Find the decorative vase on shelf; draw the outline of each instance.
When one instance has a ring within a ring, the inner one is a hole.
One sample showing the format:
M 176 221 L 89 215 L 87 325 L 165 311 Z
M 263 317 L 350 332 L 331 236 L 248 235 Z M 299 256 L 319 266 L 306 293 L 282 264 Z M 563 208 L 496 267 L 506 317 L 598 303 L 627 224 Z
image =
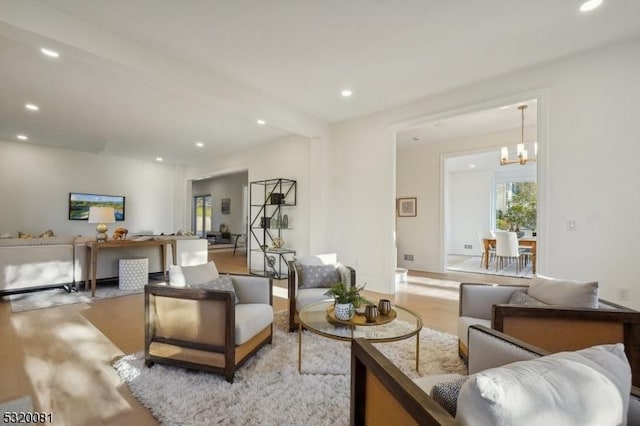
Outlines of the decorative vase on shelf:
M 336 303 L 334 309 L 334 313 L 336 318 L 340 320 L 347 321 L 351 319 L 354 314 L 354 308 L 352 303 Z
M 285 213 L 282 218 L 281 227 L 285 229 L 288 228 L 288 217 Z

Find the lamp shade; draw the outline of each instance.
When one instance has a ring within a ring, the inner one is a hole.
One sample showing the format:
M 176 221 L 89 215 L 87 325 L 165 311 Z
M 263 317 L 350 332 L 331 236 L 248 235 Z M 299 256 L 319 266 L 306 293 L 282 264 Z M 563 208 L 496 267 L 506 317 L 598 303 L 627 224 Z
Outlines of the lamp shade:
M 115 223 L 115 212 L 114 208 L 110 207 L 90 207 L 88 221 L 88 223 L 96 223 L 100 224 Z

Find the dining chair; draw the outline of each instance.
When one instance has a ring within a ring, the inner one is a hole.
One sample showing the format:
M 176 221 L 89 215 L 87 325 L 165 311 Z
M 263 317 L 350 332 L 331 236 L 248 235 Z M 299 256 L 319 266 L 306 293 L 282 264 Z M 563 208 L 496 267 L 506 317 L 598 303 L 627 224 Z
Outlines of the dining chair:
M 522 258 L 518 243 L 517 233 L 503 231 L 501 232 L 496 232 L 496 270 L 506 267 L 505 262 L 514 259 L 517 261 L 516 268 L 516 272 L 519 273 Z
M 489 238 L 494 238 L 494 233 L 487 230 L 477 232 L 479 243 L 483 253 L 483 257 L 481 257 L 481 268 L 484 264 L 484 259 L 486 255 L 487 261 L 487 266 L 491 261 L 491 259 L 496 255 L 495 245 L 491 245 L 488 254 L 485 250 L 484 239 Z

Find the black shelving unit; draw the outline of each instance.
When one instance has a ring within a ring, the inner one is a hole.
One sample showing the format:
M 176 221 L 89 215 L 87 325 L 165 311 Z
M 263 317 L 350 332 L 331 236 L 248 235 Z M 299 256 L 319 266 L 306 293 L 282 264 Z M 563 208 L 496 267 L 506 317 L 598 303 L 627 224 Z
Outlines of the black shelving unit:
M 248 242 L 249 268 L 252 274 L 268 276 L 278 279 L 282 279 L 288 277 L 288 261 L 293 259 L 297 251 L 287 247 L 287 238 L 293 228 L 289 217 L 291 208 L 296 206 L 297 200 L 297 181 L 281 178 L 250 182 L 249 240 Z M 285 241 L 284 246 L 278 247 L 278 241 Z

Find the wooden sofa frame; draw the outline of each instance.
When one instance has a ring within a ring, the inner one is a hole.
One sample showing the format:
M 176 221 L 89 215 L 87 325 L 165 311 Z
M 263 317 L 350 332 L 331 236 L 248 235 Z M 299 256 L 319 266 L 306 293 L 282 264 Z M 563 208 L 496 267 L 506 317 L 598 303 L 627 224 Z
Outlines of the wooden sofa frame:
M 150 368 L 155 362 L 222 374 L 228 382 L 233 383 L 235 371 L 239 368 L 255 353 L 265 345 L 272 343 L 273 331 L 273 324 L 265 328 L 248 341 L 239 346 L 235 346 L 235 296 L 233 292 L 200 288 L 171 287 L 164 285 L 150 284 L 145 287 L 145 365 Z M 215 344 L 211 344 L 168 337 L 158 336 L 155 329 L 155 310 L 156 297 L 163 297 L 177 299 L 197 301 L 203 303 L 206 309 L 224 309 L 224 317 L 223 324 L 211 324 L 211 328 L 217 326 L 223 328 L 224 340 Z M 170 356 L 161 356 L 153 353 L 150 349 L 154 343 L 169 345 L 177 349 L 176 353 Z M 269 304 L 272 305 L 272 282 L 269 278 Z M 211 362 L 197 362 L 193 359 L 207 360 Z

